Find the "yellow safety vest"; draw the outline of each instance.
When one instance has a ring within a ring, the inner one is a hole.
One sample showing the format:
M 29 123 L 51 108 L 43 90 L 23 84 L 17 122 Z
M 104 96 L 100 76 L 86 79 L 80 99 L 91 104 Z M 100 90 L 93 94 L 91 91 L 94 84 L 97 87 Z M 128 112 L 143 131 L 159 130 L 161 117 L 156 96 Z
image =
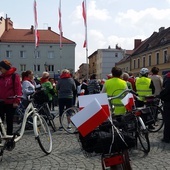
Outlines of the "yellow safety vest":
M 123 80 L 119 78 L 113 77 L 115 78 L 113 78 L 106 80 L 105 85 L 106 92 L 108 96 L 116 96 L 118 95 L 123 91 L 127 89 L 127 83 Z M 121 101 L 121 99 L 125 96 L 122 96 L 116 99 L 113 99 L 111 103 L 113 104 L 115 108 L 114 111 L 114 115 L 121 115 L 125 114 L 126 110 L 124 106 Z
M 137 79 L 136 82 L 136 91 L 139 96 L 140 100 L 143 101 L 145 100 L 145 96 L 153 95 L 152 94 L 152 90 L 153 89 L 149 88 L 151 83 L 151 79 L 146 77 L 141 77 Z

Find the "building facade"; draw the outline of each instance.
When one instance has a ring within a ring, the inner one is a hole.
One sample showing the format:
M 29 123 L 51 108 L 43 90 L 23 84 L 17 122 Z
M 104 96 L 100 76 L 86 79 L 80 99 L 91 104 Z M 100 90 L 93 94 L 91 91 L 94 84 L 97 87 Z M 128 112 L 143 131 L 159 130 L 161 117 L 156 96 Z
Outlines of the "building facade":
M 89 75 L 96 74 L 98 79 L 106 79 L 108 74 L 112 73 L 111 72 L 112 67 L 114 67 L 116 63 L 123 59 L 125 55 L 125 50 L 121 49 L 120 47 L 116 46 L 116 48 L 112 49 L 114 48 L 103 49 L 99 49 L 92 54 L 88 57 L 89 59 Z
M 135 51 L 134 49 L 134 53 L 131 55 L 130 60 L 131 71 L 135 73 L 137 75 L 139 72 L 141 68 L 146 67 L 150 70 L 155 66 L 160 68 L 160 73 L 162 76 L 165 72 L 170 71 L 170 27 L 166 29 L 163 27 L 161 27 L 158 32 L 154 32 L 151 36 L 141 43 L 141 44 Z
M 24 71 L 29 70 L 33 70 L 36 75 L 41 76 L 43 71 L 49 71 L 51 78 L 56 74 L 58 74 L 61 70 L 66 68 L 70 70 L 71 72 L 75 73 L 75 49 L 76 43 L 62 36 L 62 48 L 60 48 L 60 43 L 59 34 L 58 34 L 51 30 L 51 26 L 46 30 L 38 30 L 39 34 L 39 45 L 35 49 L 35 41 L 34 28 L 32 25 L 30 29 L 13 29 L 13 22 L 8 18 L 4 19 L 2 16 L 0 19 L 1 24 L 0 25 L 0 60 L 6 59 L 10 61 L 13 66 L 17 68 L 17 71 L 20 75 Z

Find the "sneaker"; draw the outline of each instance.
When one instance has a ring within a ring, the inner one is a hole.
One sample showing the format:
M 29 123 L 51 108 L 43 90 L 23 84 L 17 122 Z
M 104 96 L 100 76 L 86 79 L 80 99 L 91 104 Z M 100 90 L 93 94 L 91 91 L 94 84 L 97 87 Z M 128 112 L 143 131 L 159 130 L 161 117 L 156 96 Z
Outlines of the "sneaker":
M 61 125 L 59 128 L 59 131 L 62 131 L 63 129 L 63 127 Z
M 67 128 L 68 130 L 72 130 L 72 129 L 69 125 Z

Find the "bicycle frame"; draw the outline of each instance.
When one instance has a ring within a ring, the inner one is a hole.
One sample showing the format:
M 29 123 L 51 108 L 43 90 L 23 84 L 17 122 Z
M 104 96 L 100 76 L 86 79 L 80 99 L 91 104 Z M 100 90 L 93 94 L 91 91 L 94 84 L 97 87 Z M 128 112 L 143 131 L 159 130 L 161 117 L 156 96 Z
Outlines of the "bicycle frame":
M 35 109 L 32 103 L 32 101 L 31 101 L 25 111 L 24 117 L 23 119 L 21 128 L 20 133 L 17 134 L 17 137 L 15 137 L 14 142 L 18 142 L 22 137 L 25 131 L 26 121 L 27 123 L 27 119 L 32 113 L 32 117 L 36 116 L 34 115 L 38 116 L 40 115 L 35 112 L 36 108 Z M 2 131 L 1 135 L 1 139 L 4 140 L 11 139 L 13 138 L 15 134 L 13 135 L 7 135 L 6 131 L 1 118 L 0 119 L 0 126 Z

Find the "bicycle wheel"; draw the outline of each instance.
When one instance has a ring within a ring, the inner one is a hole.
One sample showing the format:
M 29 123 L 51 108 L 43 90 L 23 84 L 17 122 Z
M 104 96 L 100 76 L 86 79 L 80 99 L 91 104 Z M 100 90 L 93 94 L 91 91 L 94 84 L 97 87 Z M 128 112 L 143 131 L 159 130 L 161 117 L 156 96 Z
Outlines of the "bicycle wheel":
M 142 119 L 139 117 L 138 116 L 139 121 L 138 122 L 137 133 L 136 131 L 137 135 L 137 136 L 141 145 L 141 146 L 143 149 L 145 153 L 149 153 L 150 151 L 150 146 L 149 135 L 148 131 L 145 126 Z M 142 124 L 141 122 L 142 120 Z
M 44 153 L 49 154 L 51 153 L 52 149 L 52 138 L 50 130 L 45 120 L 42 116 L 34 116 L 33 123 L 34 131 L 36 140 L 37 140 L 40 147 Z
M 78 111 L 78 108 L 76 107 L 72 107 L 67 109 L 63 112 L 63 113 L 61 117 L 61 122 L 63 129 L 67 132 L 71 134 L 73 134 L 77 132 L 77 129 L 70 119 L 71 117 L 75 115 Z
M 162 128 L 164 123 L 163 120 L 163 110 L 158 106 L 151 106 L 150 108 L 152 112 L 152 114 L 154 118 L 154 123 L 150 126 L 153 128 L 149 128 L 147 129 L 151 132 L 157 132 Z
M 54 121 L 54 116 L 55 115 L 51 114 L 48 104 L 46 103 L 43 107 L 42 109 L 43 113 L 42 114 L 46 121 L 48 125 L 52 128 L 55 133 L 57 129 Z

